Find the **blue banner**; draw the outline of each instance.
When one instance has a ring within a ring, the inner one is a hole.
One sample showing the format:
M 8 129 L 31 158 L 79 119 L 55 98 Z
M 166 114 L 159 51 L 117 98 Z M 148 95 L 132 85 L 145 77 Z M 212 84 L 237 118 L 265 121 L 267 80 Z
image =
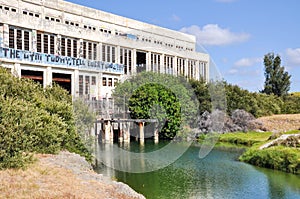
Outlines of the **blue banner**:
M 88 60 L 80 58 L 78 58 L 48 54 L 36 52 L 26 51 L 16 49 L 6 48 L 0 47 L 0 58 L 3 58 L 13 60 L 26 61 L 28 62 L 37 63 L 55 65 L 63 66 L 68 67 L 75 67 L 79 69 L 92 69 L 107 72 L 112 72 L 124 74 L 124 69 L 123 65 L 119 64 L 112 63 L 100 61 Z

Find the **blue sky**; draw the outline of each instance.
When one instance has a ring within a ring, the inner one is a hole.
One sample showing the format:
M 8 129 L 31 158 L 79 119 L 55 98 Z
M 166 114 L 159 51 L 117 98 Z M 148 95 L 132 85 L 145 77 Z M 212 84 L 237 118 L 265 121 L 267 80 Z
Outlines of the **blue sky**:
M 230 83 L 235 84 L 251 91 L 258 91 L 262 89 L 264 81 L 263 58 L 265 54 L 272 52 L 281 56 L 282 64 L 292 76 L 291 91 L 300 91 L 300 1 L 296 0 L 150 0 L 87 0 L 83 1 L 77 0 L 68 0 L 68 1 L 134 19 L 171 29 L 181 31 L 195 35 L 199 46 L 203 46 L 211 56 L 225 80 Z

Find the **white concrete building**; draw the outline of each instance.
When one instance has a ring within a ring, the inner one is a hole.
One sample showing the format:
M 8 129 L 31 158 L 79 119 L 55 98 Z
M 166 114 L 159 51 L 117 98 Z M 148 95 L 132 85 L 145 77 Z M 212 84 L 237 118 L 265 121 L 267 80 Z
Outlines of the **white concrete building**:
M 55 82 L 68 89 L 74 97 L 83 97 L 87 99 L 99 99 L 110 97 L 112 90 L 117 82 L 124 77 L 144 71 L 151 71 L 176 75 L 183 75 L 190 78 L 198 79 L 202 77 L 207 80 L 209 76 L 209 54 L 196 52 L 196 40 L 194 36 L 127 18 L 60 0 L 0 0 L 0 65 L 11 69 L 13 73 L 21 77 L 34 79 L 45 86 Z

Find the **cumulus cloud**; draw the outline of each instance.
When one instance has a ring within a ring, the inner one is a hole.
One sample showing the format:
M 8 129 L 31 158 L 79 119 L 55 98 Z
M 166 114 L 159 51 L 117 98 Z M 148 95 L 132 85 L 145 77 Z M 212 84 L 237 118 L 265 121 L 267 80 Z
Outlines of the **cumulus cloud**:
M 222 28 L 217 25 L 219 24 L 207 24 L 202 28 L 196 25 L 193 25 L 189 27 L 185 27 L 180 30 L 182 32 L 194 35 L 196 36 L 198 45 L 199 44 L 206 45 L 227 45 L 235 43 L 245 42 L 249 39 L 250 35 L 246 33 L 235 33 L 226 28 Z
M 257 63 L 263 62 L 263 58 L 243 58 L 239 60 L 234 63 L 234 64 L 236 67 L 251 66 L 255 65 Z
M 300 66 L 300 48 L 294 48 L 296 49 L 289 48 L 285 51 L 286 57 L 286 58 L 288 66 Z

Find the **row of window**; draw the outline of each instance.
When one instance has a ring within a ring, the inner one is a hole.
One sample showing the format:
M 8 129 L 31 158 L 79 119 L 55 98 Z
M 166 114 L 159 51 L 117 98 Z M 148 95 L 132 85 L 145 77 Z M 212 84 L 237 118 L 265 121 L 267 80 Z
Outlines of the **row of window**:
M 165 43 L 161 41 L 157 40 L 153 40 L 149 38 L 142 37 L 142 38 L 137 37 L 137 40 L 139 40 L 143 42 L 147 42 L 156 44 L 160 45 L 164 45 L 167 47 L 173 48 L 175 46 L 174 45 L 169 43 Z M 22 11 L 23 15 L 26 15 L 38 18 L 40 18 L 41 15 L 38 13 L 33 12 L 28 10 L 24 10 Z M 61 23 L 62 21 L 59 17 L 49 16 L 45 16 L 45 20 L 53 21 L 54 22 Z M 68 20 L 66 20 L 63 22 L 67 25 L 75 26 L 76 27 L 80 27 L 80 24 L 81 23 Z M 16 8 L 0 5 L 0 9 L 9 11 L 13 12 L 17 12 L 17 10 Z M 98 29 L 94 26 L 88 25 L 83 25 L 83 27 L 84 29 L 96 31 Z M 99 30 L 100 32 L 108 34 L 112 34 L 112 31 L 101 27 Z M 185 48 L 185 50 L 183 46 L 176 45 L 175 48 L 181 50 L 193 51 L 193 48 Z M 115 35 L 122 35 L 122 33 L 117 30 L 115 30 Z
M 0 10 L 9 11 L 13 12 L 17 12 L 17 9 L 12 7 L 1 5 L 0 6 Z
M 41 53 L 52 54 L 58 54 L 63 56 L 76 57 L 81 57 L 85 59 L 94 60 L 101 60 L 105 62 L 116 63 L 117 61 L 117 47 L 112 45 L 102 44 L 101 54 L 98 53 L 98 43 L 89 41 L 83 41 L 79 43 L 78 39 L 61 36 L 54 35 L 49 33 L 37 32 L 36 37 L 36 51 Z M 9 47 L 11 48 L 30 51 L 35 46 L 30 46 L 35 42 L 31 42 L 32 35 L 31 37 L 32 32 L 25 29 L 21 29 L 10 27 L 9 30 Z M 151 71 L 155 71 L 165 73 L 173 73 L 173 56 L 165 55 L 163 63 L 161 62 L 161 54 L 151 53 Z M 118 56 L 120 64 L 124 65 L 124 73 L 130 75 L 132 72 L 132 57 L 132 49 L 121 47 Z M 186 63 L 184 58 L 177 58 L 177 74 L 185 74 L 185 65 Z M 193 76 L 194 71 L 193 71 L 196 64 L 195 60 L 188 60 L 187 65 L 188 63 L 188 76 Z M 165 67 L 161 68 L 162 64 Z
M 118 81 L 118 79 L 116 78 L 107 77 L 103 77 L 102 80 L 102 86 L 115 87 L 117 85 Z
M 96 86 L 96 76 L 89 76 L 79 75 L 79 95 L 81 96 L 86 95 L 90 95 L 91 86 Z

